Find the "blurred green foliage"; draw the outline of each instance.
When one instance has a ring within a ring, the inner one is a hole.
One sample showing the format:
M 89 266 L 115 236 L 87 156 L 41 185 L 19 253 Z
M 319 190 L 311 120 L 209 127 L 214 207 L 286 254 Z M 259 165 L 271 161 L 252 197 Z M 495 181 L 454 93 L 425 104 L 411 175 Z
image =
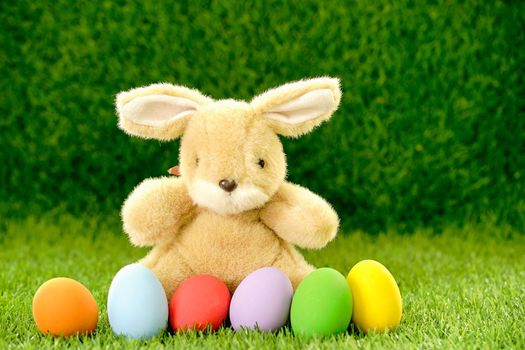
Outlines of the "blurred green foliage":
M 74 213 L 116 210 L 129 191 L 145 177 L 162 175 L 177 162 L 178 143 L 162 143 L 129 138 L 117 129 L 113 101 L 116 92 L 161 80 L 195 87 L 214 97 L 247 99 L 264 89 L 304 77 L 331 75 L 341 77 L 345 95 L 334 119 L 300 140 L 284 140 L 289 162 L 289 179 L 308 187 L 326 197 L 336 207 L 345 225 L 373 232 L 393 226 L 404 228 L 479 219 L 485 216 L 525 228 L 525 2 L 503 1 L 348 1 L 150 1 L 4 1 L 0 3 L 0 195 L 2 203 L 13 207 L 49 209 L 59 206 Z

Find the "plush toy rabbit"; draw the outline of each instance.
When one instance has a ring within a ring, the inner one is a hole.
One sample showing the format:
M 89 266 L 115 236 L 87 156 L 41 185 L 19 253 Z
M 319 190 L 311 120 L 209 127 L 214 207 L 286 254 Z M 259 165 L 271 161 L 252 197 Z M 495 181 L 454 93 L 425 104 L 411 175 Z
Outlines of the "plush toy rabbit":
M 164 177 L 146 180 L 136 187 L 124 203 L 122 210 L 123 227 L 135 246 L 152 246 L 150 253 L 141 261 L 158 276 L 169 296 L 182 281 L 195 274 L 211 274 L 224 281 L 232 291 L 250 273 L 261 267 L 276 266 L 288 275 L 294 287 L 313 269 L 293 246 L 315 249 L 322 248 L 335 237 L 338 227 L 338 215 L 324 199 L 302 187 L 285 181 L 286 163 L 282 145 L 277 135 L 297 137 L 308 132 L 331 116 L 337 108 L 341 97 L 338 80 L 331 78 L 318 78 L 286 84 L 259 95 L 250 102 L 231 100 L 214 100 L 193 89 L 169 84 L 155 84 L 120 93 L 117 97 L 116 104 L 120 128 L 131 135 L 149 139 L 172 140 L 182 136 L 180 148 L 180 177 Z

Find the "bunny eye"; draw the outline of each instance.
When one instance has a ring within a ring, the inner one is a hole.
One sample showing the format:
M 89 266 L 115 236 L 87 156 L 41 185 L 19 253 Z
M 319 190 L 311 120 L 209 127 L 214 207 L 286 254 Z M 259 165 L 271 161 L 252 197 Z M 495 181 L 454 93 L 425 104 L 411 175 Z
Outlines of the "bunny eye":
M 195 159 L 195 165 L 199 165 L 199 159 L 197 156 Z
M 259 159 L 258 163 L 257 164 L 261 167 L 259 168 L 264 168 L 265 166 L 265 161 L 263 159 Z

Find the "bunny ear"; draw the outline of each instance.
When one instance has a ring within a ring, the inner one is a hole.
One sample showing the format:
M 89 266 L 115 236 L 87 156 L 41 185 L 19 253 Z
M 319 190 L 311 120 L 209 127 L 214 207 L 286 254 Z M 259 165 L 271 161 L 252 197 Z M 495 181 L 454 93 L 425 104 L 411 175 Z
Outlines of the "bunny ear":
M 137 88 L 129 91 L 118 93 L 116 101 L 116 107 L 119 118 L 119 127 L 126 132 L 132 135 L 148 139 L 169 140 L 175 139 L 183 133 L 189 119 L 199 106 L 211 102 L 210 98 L 206 97 L 199 92 L 188 88 L 164 83 L 165 84 L 155 84 L 145 87 Z
M 324 121 L 330 118 L 338 106 L 341 98 L 341 93 L 338 79 L 323 77 L 289 83 L 268 91 L 254 98 L 251 103 L 252 107 L 256 113 L 260 114 L 265 118 L 272 129 L 277 133 L 286 136 L 297 137 L 309 132 Z

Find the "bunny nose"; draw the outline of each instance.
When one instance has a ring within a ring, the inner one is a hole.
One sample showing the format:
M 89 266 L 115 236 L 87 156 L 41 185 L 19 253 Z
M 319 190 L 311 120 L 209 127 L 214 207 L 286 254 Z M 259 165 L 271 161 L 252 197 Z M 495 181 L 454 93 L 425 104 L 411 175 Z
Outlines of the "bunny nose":
M 228 192 L 232 192 L 237 187 L 237 183 L 233 180 L 230 180 L 224 179 L 219 182 L 219 186 L 225 191 Z

